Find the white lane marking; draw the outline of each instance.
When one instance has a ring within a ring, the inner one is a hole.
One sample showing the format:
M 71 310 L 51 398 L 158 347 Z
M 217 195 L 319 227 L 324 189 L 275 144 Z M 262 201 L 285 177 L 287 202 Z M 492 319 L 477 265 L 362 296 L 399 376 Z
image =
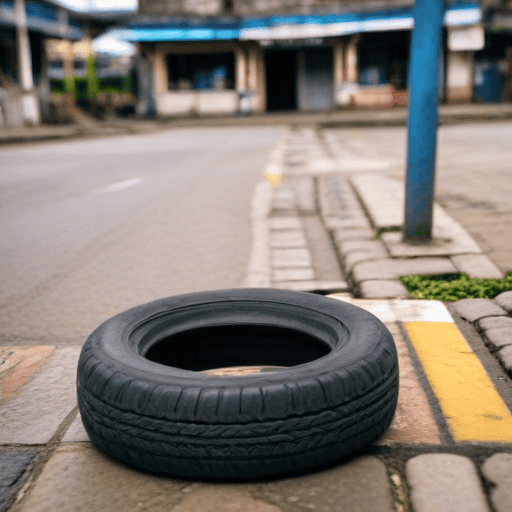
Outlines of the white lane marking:
M 121 191 L 139 184 L 143 181 L 143 178 L 140 177 L 121 181 L 112 184 L 104 188 L 95 191 L 96 194 L 103 193 L 109 193 Z

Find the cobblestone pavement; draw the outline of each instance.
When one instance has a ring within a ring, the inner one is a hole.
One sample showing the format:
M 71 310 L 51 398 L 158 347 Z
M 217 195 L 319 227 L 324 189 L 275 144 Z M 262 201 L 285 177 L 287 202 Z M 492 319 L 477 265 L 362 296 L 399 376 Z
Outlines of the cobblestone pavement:
M 444 241 L 426 250 L 405 248 L 396 235 L 401 196 L 392 172 L 376 159 L 347 160 L 336 156 L 334 144 L 311 129 L 292 130 L 270 157 L 265 170 L 266 180 L 257 185 L 252 206 L 253 247 L 247 273 L 246 285 L 303 290 L 332 295 L 333 300 L 346 300 L 375 314 L 387 325 L 396 343 L 400 361 L 400 396 L 395 418 L 384 435 L 355 458 L 330 468 L 270 481 L 218 483 L 182 481 L 145 474 L 120 465 L 102 455 L 89 442 L 77 410 L 75 392 L 75 372 L 80 346 L 41 346 L 3 347 L 0 351 L 0 511 L 135 510 L 194 512 L 205 510 L 263 512 L 336 511 L 457 512 L 509 512 L 512 508 L 512 386 L 510 362 L 512 299 L 509 291 L 492 300 L 470 299 L 447 304 L 436 301 L 410 300 L 397 278 L 404 273 L 464 272 L 476 276 L 502 275 L 502 270 L 443 207 L 436 207 L 437 237 Z M 387 198 L 384 209 L 373 198 L 379 192 Z
M 392 331 L 397 342 L 404 333 L 408 345 L 400 350 L 402 402 L 388 435 L 392 438 L 394 427 L 403 426 L 400 452 L 405 456 L 397 467 L 393 456 L 385 460 L 396 510 L 493 510 L 501 512 L 512 509 L 512 494 L 505 485 L 510 482 L 512 429 L 512 292 L 506 292 L 493 299 L 465 299 L 450 304 L 445 317 L 436 307 L 437 301 L 411 301 L 398 276 L 413 274 L 429 275 L 460 272 L 475 278 L 502 278 L 504 274 L 460 224 L 438 203 L 434 208 L 434 243 L 428 246 L 410 246 L 400 242 L 403 213 L 403 182 L 393 175 L 388 165 L 375 159 L 347 159 L 345 141 L 342 156 L 336 152 L 336 138 L 310 129 L 289 131 L 288 138 L 276 148 L 266 168 L 267 183 L 261 183 L 254 200 L 259 209 L 259 222 L 266 241 L 266 253 L 259 262 L 267 262 L 266 271 L 249 274 L 247 285 L 287 288 L 326 294 L 336 292 L 336 296 L 367 308 L 385 321 L 393 317 L 400 327 Z M 309 218 L 319 216 L 330 241 L 322 247 L 339 261 L 340 275 L 330 283 L 321 279 L 323 268 L 315 263 L 312 254 L 314 245 L 305 227 Z M 433 414 L 434 429 L 416 422 L 429 417 L 424 410 L 414 419 L 413 406 L 421 407 L 421 400 L 413 385 L 407 386 L 405 352 L 411 356 L 411 374 L 418 374 Z M 406 311 L 415 305 L 424 316 L 411 318 Z M 470 354 L 473 359 L 461 360 L 462 354 Z M 486 423 L 493 416 L 499 423 Z M 361 300 L 350 299 L 350 292 Z M 417 427 L 416 438 L 412 424 Z

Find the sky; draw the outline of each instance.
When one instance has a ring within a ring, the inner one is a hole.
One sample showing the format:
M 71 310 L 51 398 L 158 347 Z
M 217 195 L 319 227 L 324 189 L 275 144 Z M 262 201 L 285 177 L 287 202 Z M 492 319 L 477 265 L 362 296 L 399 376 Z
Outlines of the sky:
M 121 10 L 131 10 L 135 11 L 137 8 L 137 0 L 57 0 L 64 6 L 80 11 L 89 11 L 100 10 L 105 11 L 112 10 L 116 11 Z M 133 55 L 135 52 L 135 48 L 132 44 L 119 40 L 116 36 L 111 33 L 106 33 L 93 41 L 93 47 L 95 51 L 104 52 L 120 55 Z

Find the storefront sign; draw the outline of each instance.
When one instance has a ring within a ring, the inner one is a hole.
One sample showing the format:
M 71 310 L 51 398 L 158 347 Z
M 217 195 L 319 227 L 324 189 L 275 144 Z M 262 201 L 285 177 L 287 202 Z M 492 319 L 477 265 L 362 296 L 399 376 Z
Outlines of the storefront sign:
M 485 42 L 484 26 L 480 24 L 468 27 L 453 27 L 448 29 L 448 49 L 454 51 L 465 51 L 480 50 L 484 48 Z

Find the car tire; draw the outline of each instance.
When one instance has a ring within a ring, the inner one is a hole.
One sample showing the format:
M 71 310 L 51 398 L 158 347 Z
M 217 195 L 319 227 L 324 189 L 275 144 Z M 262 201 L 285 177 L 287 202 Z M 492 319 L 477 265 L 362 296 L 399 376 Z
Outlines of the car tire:
M 269 289 L 239 289 L 188 294 L 162 299 L 126 311 L 106 321 L 89 336 L 80 355 L 77 377 L 78 402 L 83 424 L 92 443 L 107 455 L 130 466 L 151 472 L 180 477 L 215 479 L 256 478 L 296 472 L 332 464 L 351 455 L 379 437 L 387 428 L 395 412 L 398 394 L 398 359 L 392 336 L 382 322 L 366 311 L 347 303 L 318 295 Z M 256 365 L 261 371 L 231 374 L 211 368 Z

